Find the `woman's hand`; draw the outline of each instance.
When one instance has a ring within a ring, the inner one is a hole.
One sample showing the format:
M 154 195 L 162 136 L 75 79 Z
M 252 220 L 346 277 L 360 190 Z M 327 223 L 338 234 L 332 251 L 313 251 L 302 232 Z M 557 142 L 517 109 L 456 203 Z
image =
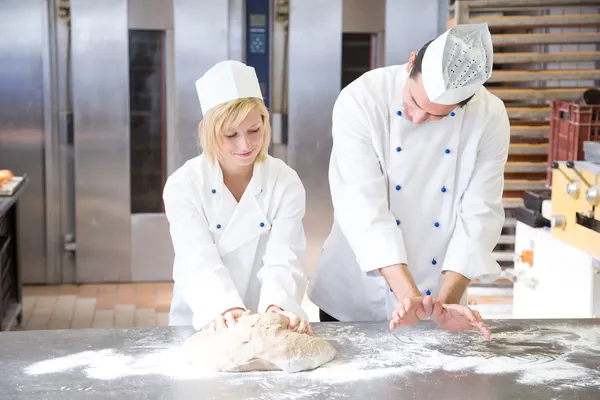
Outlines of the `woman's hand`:
M 237 323 L 237 319 L 243 316 L 252 314 L 251 311 L 240 308 L 234 308 L 225 311 L 209 325 L 209 329 L 215 331 L 219 331 L 225 329 L 231 328 Z
M 282 310 L 279 306 L 272 305 L 267 308 L 267 312 L 273 312 L 284 316 L 288 318 L 290 322 L 287 329 L 300 333 L 305 333 L 312 336 L 313 332 L 311 327 L 309 323 L 305 320 L 290 312 Z

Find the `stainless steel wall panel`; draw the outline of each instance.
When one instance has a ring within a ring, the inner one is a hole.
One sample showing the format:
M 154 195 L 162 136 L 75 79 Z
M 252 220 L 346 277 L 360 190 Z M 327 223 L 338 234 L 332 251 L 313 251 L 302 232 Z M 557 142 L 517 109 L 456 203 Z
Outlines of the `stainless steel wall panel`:
M 328 167 L 332 145 L 331 132 L 331 113 L 341 85 L 342 8 L 342 0 L 290 0 L 289 70 L 289 120 L 288 159 L 289 165 L 297 171 L 305 187 L 307 194 L 307 213 L 304 221 L 309 244 L 314 243 L 313 247 L 320 248 L 331 227 L 333 216 L 328 179 Z M 309 254 L 307 265 L 310 272 L 314 266 L 315 260 L 314 255 Z
M 46 236 L 46 282 L 55 284 L 62 283 L 61 268 L 62 243 L 60 206 L 61 202 L 61 190 L 59 128 L 59 96 L 58 31 L 57 27 L 58 21 L 58 0 L 49 0 L 47 4 L 46 13 L 42 26 L 48 36 L 42 51 L 44 82 L 44 126 L 45 136 L 44 156 L 46 207 L 45 220 Z
M 343 32 L 354 33 L 372 33 L 383 32 L 385 29 L 385 16 L 386 0 L 371 0 L 367 1 L 361 0 L 343 0 Z
M 128 25 L 127 0 L 71 0 L 72 34 L 72 74 L 75 150 L 77 272 L 77 282 L 127 281 L 131 280 L 131 233 L 129 165 L 129 132 Z
M 175 48 L 175 60 L 176 100 L 177 112 L 175 148 L 169 153 L 175 158 L 176 169 L 188 160 L 198 155 L 198 141 L 197 130 L 201 115 L 199 102 L 195 88 L 195 81 L 216 63 L 227 59 L 229 55 L 228 43 L 229 7 L 228 1 L 201 0 L 173 0 L 174 8 Z
M 235 60 L 243 62 L 245 61 L 245 37 L 246 39 L 245 30 L 245 6 L 246 0 L 229 0 L 229 8 L 228 43 L 229 49 L 228 58 L 231 60 Z
M 385 65 L 403 64 L 408 62 L 411 52 L 417 52 L 424 44 L 433 39 L 443 32 L 448 19 L 448 0 L 387 0 L 385 15 L 386 24 L 385 31 Z
M 27 174 L 31 180 L 20 202 L 18 217 L 19 245 L 19 255 L 22 265 L 22 280 L 24 284 L 39 283 L 46 283 L 46 240 L 44 162 L 44 140 L 45 134 L 44 103 L 44 67 L 43 52 L 48 40 L 46 27 L 47 15 L 46 2 L 37 0 L 2 0 L 0 4 L 0 168 L 10 169 L 17 175 Z
M 72 124 L 70 82 L 70 29 L 66 18 L 58 18 L 57 23 L 57 42 L 58 108 L 59 178 L 60 201 L 58 207 L 60 211 L 60 237 L 57 250 L 60 254 L 60 270 L 62 283 L 75 283 L 75 253 L 64 251 L 64 235 L 75 235 L 75 193 L 74 156 L 72 136 Z
M 287 65 L 287 45 L 288 47 L 287 21 L 284 16 L 277 17 L 277 14 L 273 23 L 272 38 L 271 42 L 272 60 L 271 93 L 272 93 L 270 109 L 272 113 L 278 115 L 277 119 L 281 120 L 281 114 L 287 111 L 285 104 L 287 102 L 286 83 L 288 74 Z M 272 126 L 273 132 L 273 144 L 282 143 L 282 135 L 281 128 L 276 126 Z M 277 7 L 272 12 L 277 13 Z
M 437 16 L 438 22 L 438 30 L 437 35 L 441 34 L 447 30 L 447 25 L 449 18 L 449 10 L 450 2 L 447 0 L 438 0 L 438 12 Z
M 166 128 L 167 132 L 166 141 L 166 166 L 167 176 L 171 175 L 178 167 L 177 140 L 177 136 L 176 132 L 177 126 L 176 118 L 177 114 L 176 91 L 175 66 L 174 30 L 167 30 L 165 34 L 166 72 Z
M 139 29 L 162 30 L 173 29 L 173 0 L 128 0 L 128 23 L 129 29 Z
M 169 226 L 165 214 L 131 214 L 132 244 L 131 250 L 132 254 L 132 281 L 171 281 L 173 268 L 174 252 L 169 231 Z

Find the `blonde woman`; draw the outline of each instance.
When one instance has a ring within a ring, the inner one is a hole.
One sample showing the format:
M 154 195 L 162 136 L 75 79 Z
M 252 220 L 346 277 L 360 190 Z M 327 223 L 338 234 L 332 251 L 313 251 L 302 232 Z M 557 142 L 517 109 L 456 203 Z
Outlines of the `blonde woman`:
M 305 211 L 305 190 L 297 174 L 283 162 L 267 154 L 271 134 L 268 111 L 265 106 L 254 69 L 236 61 L 225 61 L 217 64 L 195 83 L 204 117 L 199 128 L 203 154 L 189 161 L 168 178 L 163 197 L 175 253 L 173 294 L 169 325 L 192 325 L 198 330 L 207 327 L 218 330 L 231 327 L 240 316 L 252 313 L 276 312 L 287 316 L 290 321 L 289 328 L 301 333 L 313 334 L 301 305 L 307 282 L 303 265 L 306 243 L 302 222 Z

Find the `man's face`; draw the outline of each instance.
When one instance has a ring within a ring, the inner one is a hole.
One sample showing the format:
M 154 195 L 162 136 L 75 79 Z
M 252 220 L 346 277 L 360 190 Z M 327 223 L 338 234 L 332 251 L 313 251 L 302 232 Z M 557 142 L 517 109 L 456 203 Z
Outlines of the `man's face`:
M 422 74 L 419 73 L 416 78 L 408 78 L 404 87 L 403 96 L 405 118 L 416 124 L 420 124 L 423 122 L 433 120 L 433 121 L 442 119 L 452 112 L 456 107 L 456 105 L 444 105 L 430 102 L 423 85 L 422 80 Z M 412 70 L 415 54 L 413 52 L 408 67 L 408 71 Z

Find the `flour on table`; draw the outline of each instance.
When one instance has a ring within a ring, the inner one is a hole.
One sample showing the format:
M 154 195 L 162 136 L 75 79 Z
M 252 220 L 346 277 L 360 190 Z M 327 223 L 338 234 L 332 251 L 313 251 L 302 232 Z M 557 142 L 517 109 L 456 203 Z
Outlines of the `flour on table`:
M 107 380 L 142 375 L 153 375 L 179 380 L 210 380 L 225 385 L 237 386 L 252 383 L 265 387 L 292 387 L 289 398 L 307 398 L 344 383 L 365 380 L 422 375 L 435 371 L 468 372 L 482 375 L 513 374 L 516 382 L 526 385 L 550 385 L 557 390 L 570 387 L 597 387 L 600 382 L 600 327 L 588 327 L 532 328 L 493 332 L 491 341 L 487 341 L 475 334 L 465 333 L 459 334 L 438 330 L 424 330 L 403 335 L 401 330 L 396 332 L 398 341 L 384 328 L 369 337 L 357 328 L 334 324 L 320 326 L 319 334 L 338 349 L 335 359 L 315 370 L 290 374 L 282 372 L 213 373 L 199 370 L 188 364 L 181 344 L 160 348 L 140 349 L 133 355 L 123 355 L 112 349 L 83 352 L 35 363 L 26 368 L 24 372 L 29 375 L 39 375 L 78 371 L 91 379 Z
M 145 375 L 160 375 L 171 378 L 182 379 L 193 379 L 198 376 L 195 370 L 189 367 L 182 347 L 172 347 L 160 350 L 156 350 L 138 357 L 134 357 L 120 354 L 113 349 L 105 349 L 98 351 L 86 351 L 63 357 L 48 360 L 36 363 L 26 368 L 24 373 L 31 375 L 53 374 L 63 372 L 71 372 L 75 370 L 81 370 L 88 378 L 102 380 L 109 380 L 127 377 Z M 204 377 L 209 378 L 210 374 L 203 373 Z

